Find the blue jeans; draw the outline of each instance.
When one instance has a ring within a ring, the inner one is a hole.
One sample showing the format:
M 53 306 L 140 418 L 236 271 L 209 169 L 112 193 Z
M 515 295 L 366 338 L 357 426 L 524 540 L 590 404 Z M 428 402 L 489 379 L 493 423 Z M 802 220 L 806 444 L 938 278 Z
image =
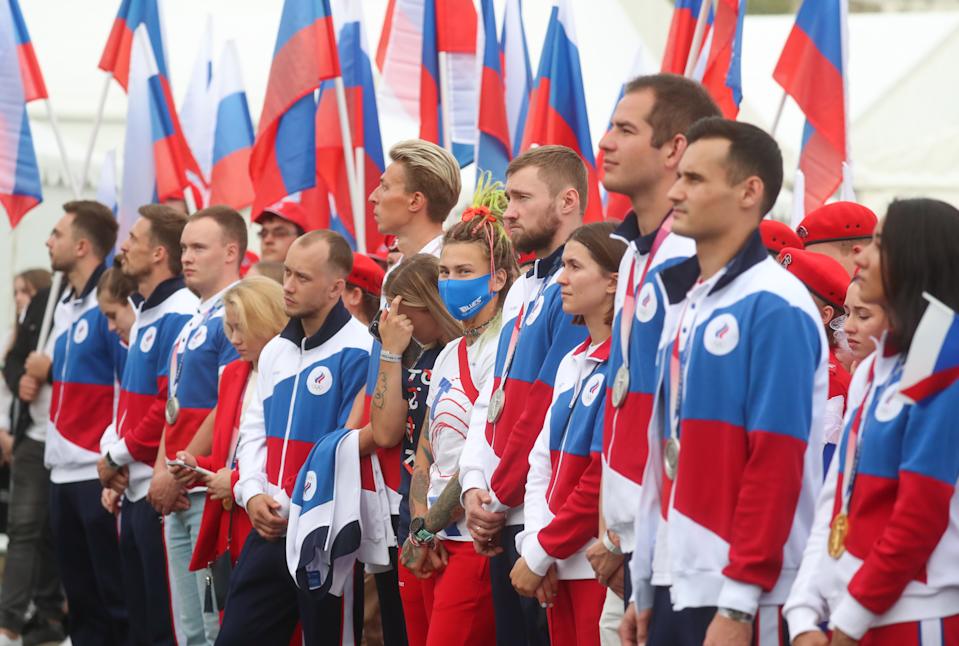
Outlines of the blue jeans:
M 206 499 L 206 492 L 187 493 L 191 505 L 188 509 L 171 513 L 164 521 L 166 547 L 176 632 L 180 646 L 213 645 L 219 630 L 219 618 L 217 614 L 204 612 L 207 569 L 191 573 L 189 566 L 196 543 Z

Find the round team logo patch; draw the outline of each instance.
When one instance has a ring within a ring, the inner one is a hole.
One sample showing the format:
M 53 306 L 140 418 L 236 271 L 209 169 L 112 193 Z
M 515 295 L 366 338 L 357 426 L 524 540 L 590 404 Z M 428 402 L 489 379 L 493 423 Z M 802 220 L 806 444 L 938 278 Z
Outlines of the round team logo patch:
M 149 353 L 153 346 L 157 335 L 157 331 L 155 327 L 149 327 L 144 332 L 140 339 L 139 346 L 142 353 Z
M 333 380 L 331 371 L 325 366 L 318 366 L 309 372 L 306 385 L 311 394 L 319 396 L 324 394 L 330 390 Z
M 593 374 L 585 384 L 581 397 L 581 400 L 584 406 L 590 406 L 603 391 L 604 376 L 601 374 Z
M 73 343 L 80 344 L 87 338 L 89 331 L 89 324 L 87 319 L 80 319 L 75 327 L 73 335 Z
M 646 323 L 653 319 L 657 310 L 658 303 L 654 285 L 650 282 L 646 282 L 643 286 L 637 296 L 636 311 L 636 319 L 642 323 Z
M 207 325 L 202 325 L 193 333 L 187 345 L 189 350 L 195 350 L 201 346 L 205 341 L 207 337 Z
M 303 488 L 302 498 L 304 502 L 308 502 L 315 496 L 317 488 L 317 476 L 315 471 L 311 470 L 307 472 Z
M 532 325 L 536 320 L 542 311 L 544 303 L 544 296 L 540 295 L 535 302 L 526 317 L 525 322 L 526 325 Z
M 889 422 L 899 415 L 905 403 L 902 397 L 899 396 L 899 381 L 888 386 L 884 391 L 875 409 L 875 418 L 881 422 Z
M 730 314 L 722 314 L 709 322 L 706 326 L 704 333 L 703 342 L 707 351 L 716 356 L 723 356 L 733 351 L 739 343 L 739 330 L 737 320 Z

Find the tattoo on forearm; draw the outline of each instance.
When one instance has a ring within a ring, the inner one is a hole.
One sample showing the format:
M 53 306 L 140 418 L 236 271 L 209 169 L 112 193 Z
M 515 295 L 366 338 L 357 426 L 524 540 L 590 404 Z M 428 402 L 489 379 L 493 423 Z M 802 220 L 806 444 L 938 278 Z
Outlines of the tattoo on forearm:
M 413 502 L 425 507 L 427 503 L 427 494 L 429 486 L 429 476 L 428 471 L 418 468 L 413 471 L 410 492 L 410 497 Z
M 401 553 L 401 562 L 408 567 L 413 564 L 416 559 L 416 548 L 411 542 L 407 541 L 403 545 Z
M 372 400 L 372 405 L 378 409 L 383 410 L 386 404 L 387 378 L 386 374 L 384 372 L 380 372 L 378 376 L 377 385 Z
M 437 532 L 462 518 L 465 512 L 459 501 L 462 490 L 457 472 L 448 482 L 446 486 L 430 509 L 425 520 L 427 530 Z

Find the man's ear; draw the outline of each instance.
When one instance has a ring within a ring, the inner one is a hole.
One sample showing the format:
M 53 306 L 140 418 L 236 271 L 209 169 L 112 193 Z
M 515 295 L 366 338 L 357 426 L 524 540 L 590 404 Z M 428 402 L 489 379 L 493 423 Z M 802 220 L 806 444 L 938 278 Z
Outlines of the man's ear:
M 417 191 L 412 193 L 409 199 L 408 211 L 417 213 L 421 211 L 425 211 L 428 205 L 428 201 L 426 197 L 422 192 Z
M 743 182 L 743 187 L 741 195 L 741 206 L 747 209 L 752 208 L 761 204 L 764 196 L 764 182 L 757 176 L 751 176 Z
M 664 160 L 664 164 L 665 168 L 671 171 L 675 171 L 688 145 L 685 135 L 681 133 L 677 133 L 672 139 L 663 144 L 661 148 L 661 153 L 665 155 Z

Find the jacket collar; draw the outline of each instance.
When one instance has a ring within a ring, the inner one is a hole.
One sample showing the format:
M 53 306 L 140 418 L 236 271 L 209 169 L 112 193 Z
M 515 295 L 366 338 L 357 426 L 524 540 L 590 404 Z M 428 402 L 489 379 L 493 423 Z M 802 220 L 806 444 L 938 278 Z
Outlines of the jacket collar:
M 526 276 L 530 278 L 546 279 L 558 270 L 561 264 L 560 262 L 565 244 L 558 248 L 548 256 L 544 258 L 536 260 L 534 267 L 527 272 Z
M 712 294 L 724 288 L 739 276 L 757 264 L 768 258 L 768 254 L 757 229 L 752 233 L 738 253 L 733 257 L 725 267 L 725 271 L 712 288 L 708 294 Z M 682 301 L 700 276 L 700 269 L 697 255 L 686 260 L 663 270 L 661 274 L 666 293 L 670 303 L 674 304 Z
M 311 350 L 317 348 L 330 339 L 344 327 L 352 318 L 340 299 L 331 309 L 319 330 L 313 336 L 305 337 L 300 317 L 292 317 L 281 333 L 280 336 L 298 347 L 302 346 L 304 350 Z
M 102 274 L 106 271 L 106 267 L 105 263 L 100 263 L 96 268 L 88 279 L 81 293 L 78 296 L 71 287 L 64 296 L 62 300 L 63 303 L 67 303 L 73 299 L 85 299 L 95 288 L 99 281 Z
M 661 227 L 669 216 L 669 212 L 665 215 L 657 228 L 646 235 L 642 235 L 638 225 L 638 219 L 635 211 L 630 211 L 626 216 L 623 221 L 610 235 L 610 237 L 618 238 L 627 244 L 634 243 L 639 254 L 644 255 L 648 254 L 651 250 Z
M 143 301 L 142 310 L 147 310 L 159 305 L 176 292 L 185 287 L 183 276 L 175 276 L 162 281 L 145 301 Z
M 608 338 L 592 351 L 588 352 L 593 340 L 588 337 L 585 341 L 574 349 L 573 354 L 576 355 L 587 353 L 586 359 L 592 361 L 603 362 L 608 360 L 611 347 L 612 334 Z

